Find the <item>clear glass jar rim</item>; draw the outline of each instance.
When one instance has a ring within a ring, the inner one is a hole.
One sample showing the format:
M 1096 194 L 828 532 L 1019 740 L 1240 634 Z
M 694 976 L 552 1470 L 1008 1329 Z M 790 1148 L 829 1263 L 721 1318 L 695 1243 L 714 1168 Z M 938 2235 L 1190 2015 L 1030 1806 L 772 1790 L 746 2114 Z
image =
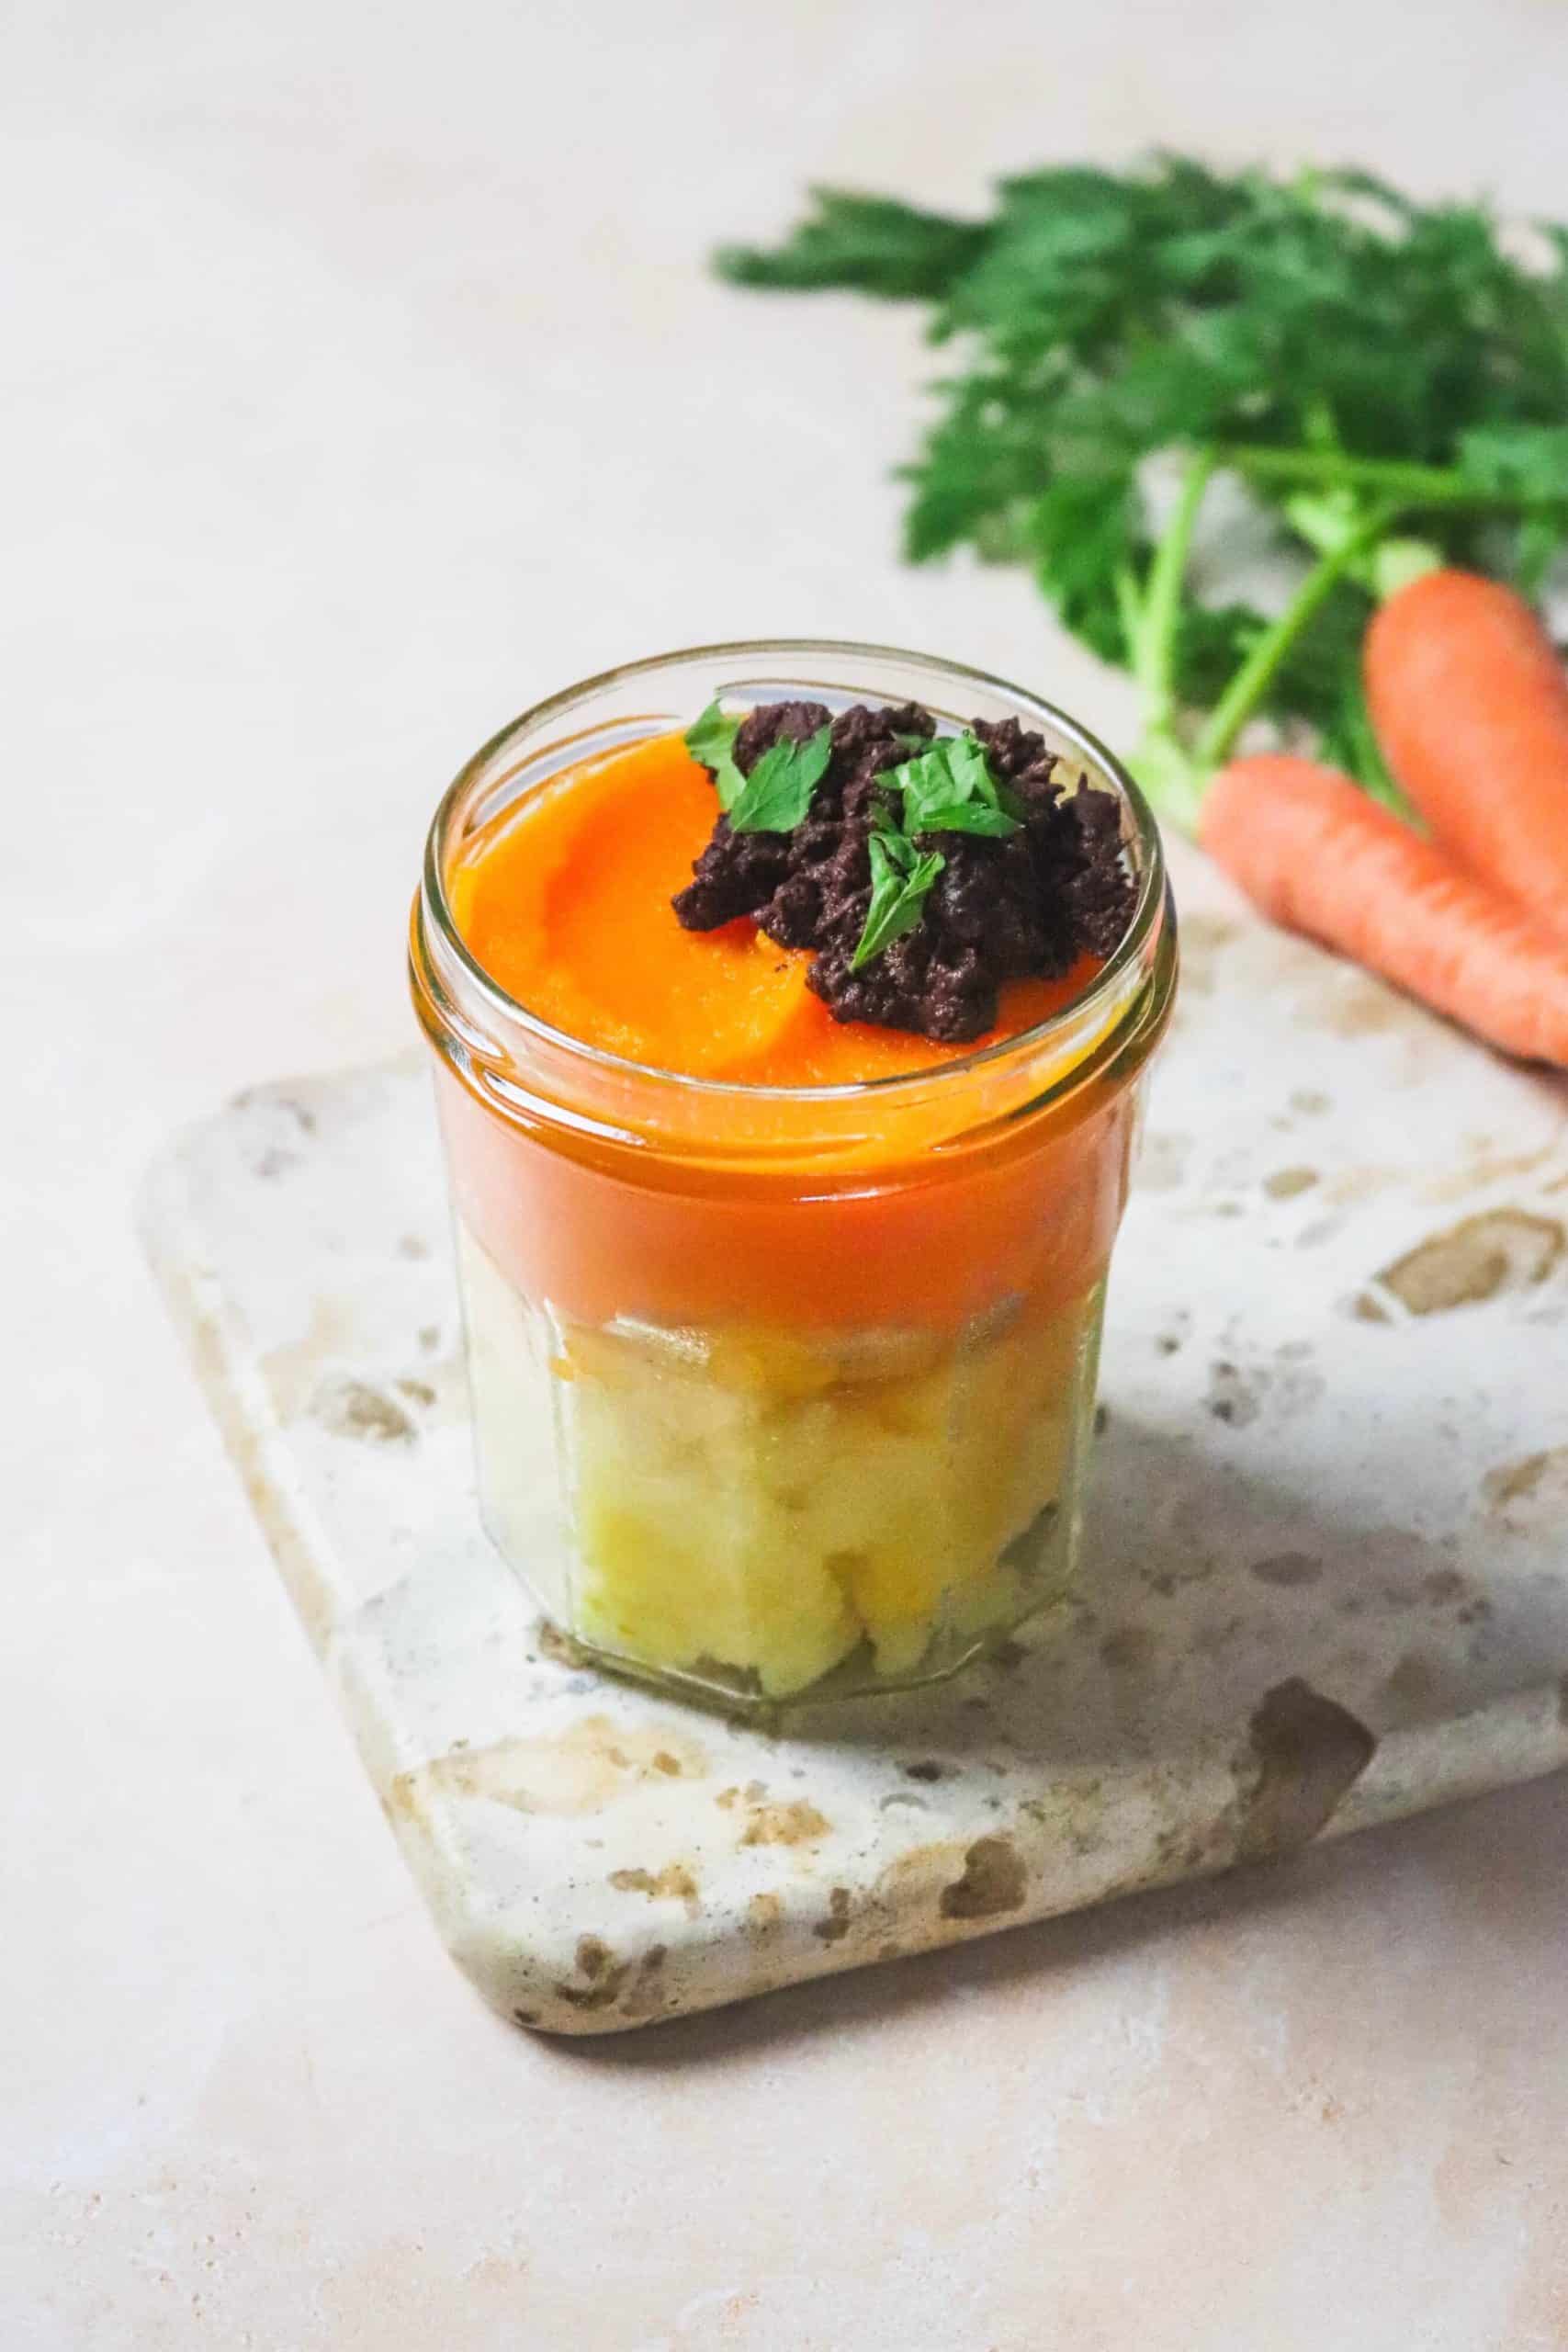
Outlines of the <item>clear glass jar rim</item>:
M 466 762 L 438 804 L 427 835 L 416 926 L 430 922 L 442 947 L 496 1016 L 553 1055 L 563 1054 L 604 1075 L 714 1102 L 833 1106 L 863 1101 L 903 1102 L 1030 1060 L 1117 997 L 1160 923 L 1167 899 L 1166 865 L 1159 831 L 1145 797 L 1121 761 L 1095 736 L 1059 707 L 997 674 L 943 658 L 868 640 L 784 638 L 724 641 L 675 649 L 608 669 L 545 697 L 505 724 Z M 541 723 L 565 717 L 604 690 L 682 662 L 792 659 L 814 657 L 916 665 L 953 682 L 974 684 L 1034 715 L 1112 781 L 1134 817 L 1141 859 L 1139 896 L 1122 939 L 1087 990 L 1046 1020 L 966 1055 L 893 1075 L 826 1086 L 784 1087 L 730 1081 L 662 1069 L 607 1051 L 553 1026 L 503 989 L 475 957 L 458 931 L 445 885 L 449 840 L 467 790 L 507 747 Z M 1143 993 L 1134 989 L 1124 1011 L 1134 1012 Z

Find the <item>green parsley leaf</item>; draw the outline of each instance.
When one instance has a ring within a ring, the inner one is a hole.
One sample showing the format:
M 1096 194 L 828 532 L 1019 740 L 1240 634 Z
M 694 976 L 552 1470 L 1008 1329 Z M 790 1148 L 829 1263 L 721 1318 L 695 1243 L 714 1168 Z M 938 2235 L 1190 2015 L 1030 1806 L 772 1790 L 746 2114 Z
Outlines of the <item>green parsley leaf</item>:
M 737 717 L 725 713 L 719 701 L 716 697 L 685 731 L 683 739 L 686 748 L 694 759 L 712 769 L 717 767 L 724 759 L 732 757 L 734 741 L 742 721 Z
M 1021 830 L 1019 820 L 999 808 L 976 801 L 922 808 L 917 828 L 922 834 L 949 832 L 998 840 L 1010 838 Z
M 683 741 L 692 757 L 711 771 L 722 810 L 729 810 L 744 789 L 746 780 L 735 763 L 732 749 L 742 719 L 725 713 L 716 697 L 684 733 Z
M 891 801 L 880 797 L 874 804 L 870 820 L 872 832 L 884 845 L 887 858 L 901 873 L 911 871 L 919 855 L 914 843 L 900 827 Z
M 939 739 L 918 757 L 883 774 L 880 782 L 902 794 L 904 831 L 909 836 L 937 830 L 965 831 L 1000 838 L 1019 829 L 1010 794 L 1006 797 L 991 772 L 984 747 L 972 733 Z M 987 822 L 937 824 L 938 814 L 946 819 L 969 807 L 1002 820 L 998 825 Z
M 805 820 L 816 788 L 825 774 L 831 755 L 831 729 L 827 723 L 803 743 L 783 738 L 771 746 L 759 760 L 728 810 L 732 831 L 790 833 Z
M 868 842 L 872 873 L 872 895 L 863 932 L 851 960 L 851 969 L 858 970 L 916 926 L 920 918 L 927 895 L 946 864 L 939 852 L 920 857 L 907 870 L 902 870 L 886 836 L 874 831 Z

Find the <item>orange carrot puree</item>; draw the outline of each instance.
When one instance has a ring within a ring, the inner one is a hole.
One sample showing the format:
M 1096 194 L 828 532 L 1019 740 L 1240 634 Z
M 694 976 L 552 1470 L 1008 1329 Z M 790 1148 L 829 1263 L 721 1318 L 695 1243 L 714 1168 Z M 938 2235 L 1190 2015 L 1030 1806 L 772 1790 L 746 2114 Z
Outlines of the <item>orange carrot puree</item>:
M 959 1046 L 865 1023 L 840 1023 L 805 986 L 811 954 L 780 948 L 744 921 L 706 934 L 683 931 L 670 906 L 711 833 L 717 808 L 711 779 L 676 734 L 652 739 L 570 773 L 472 846 L 449 881 L 457 929 L 482 967 L 518 1002 L 568 1035 L 644 1065 L 739 1083 L 796 1087 L 851 1083 L 934 1066 L 1032 1025 L 1080 993 L 1097 967 L 1089 958 L 1062 979 L 1019 981 L 1005 990 L 1001 1021 L 987 1039 Z
M 876 1150 L 877 1114 L 866 1114 L 871 1141 L 827 1166 L 820 1153 L 756 1168 L 722 1165 L 725 1108 L 716 1103 L 716 1161 L 652 1147 L 627 1152 L 582 1131 L 506 1118 L 444 1064 L 441 1103 L 458 1212 L 470 1231 L 525 1295 L 593 1325 L 622 1315 L 663 1323 L 821 1326 L 956 1323 L 1007 1298 L 1027 1297 L 1043 1312 L 1080 1297 L 1103 1273 L 1123 1200 L 1134 1109 L 1129 1091 L 1115 1084 L 1082 1090 L 1057 1112 L 995 1124 L 985 1141 L 954 1156 L 930 1148 L 952 1120 L 902 1134 L 896 1152 Z M 476 840 L 447 879 L 455 922 L 474 956 L 513 1000 L 568 1035 L 652 1067 L 761 1086 L 833 1085 L 931 1068 L 974 1050 L 860 1023 L 839 1024 L 804 985 L 810 956 L 780 950 L 742 922 L 708 935 L 683 932 L 669 904 L 713 829 L 714 787 L 677 736 L 664 736 L 579 768 Z M 1005 992 L 999 1038 L 1032 1024 L 1081 991 L 1096 967 L 1089 960 L 1063 981 L 1018 983 Z

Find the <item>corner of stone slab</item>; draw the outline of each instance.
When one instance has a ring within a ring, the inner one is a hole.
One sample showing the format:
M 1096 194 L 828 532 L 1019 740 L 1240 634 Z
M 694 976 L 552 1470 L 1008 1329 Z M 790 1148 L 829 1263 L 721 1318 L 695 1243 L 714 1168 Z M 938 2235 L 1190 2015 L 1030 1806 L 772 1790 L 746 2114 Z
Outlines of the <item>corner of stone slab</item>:
M 627 2032 L 673 2015 L 682 2005 L 671 2000 L 666 1979 L 669 1948 L 656 1941 L 622 1951 L 592 1935 L 581 1935 L 556 1959 L 539 1951 L 526 1953 L 493 1937 L 447 1944 L 452 1957 L 491 2009 L 509 2023 L 531 2032 L 570 2039 L 598 2038 Z

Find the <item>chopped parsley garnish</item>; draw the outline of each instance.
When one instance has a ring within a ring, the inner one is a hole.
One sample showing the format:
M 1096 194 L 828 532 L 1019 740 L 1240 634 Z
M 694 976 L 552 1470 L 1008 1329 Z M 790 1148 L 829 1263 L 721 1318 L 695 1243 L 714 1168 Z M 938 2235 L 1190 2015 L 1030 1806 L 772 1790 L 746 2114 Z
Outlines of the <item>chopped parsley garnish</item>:
M 903 830 L 909 834 L 953 830 L 1003 839 L 1019 830 L 1020 821 L 990 771 L 983 747 L 972 733 L 921 743 L 919 755 L 885 774 L 882 781 L 903 795 Z
M 834 713 L 819 701 L 793 697 L 756 705 L 736 724 L 714 704 L 685 735 L 689 749 L 730 792 L 686 884 L 671 901 L 683 929 L 708 933 L 745 919 L 782 949 L 811 951 L 804 983 L 840 1021 L 863 1021 L 957 1044 L 984 1036 L 1000 1018 L 1001 991 L 1015 978 L 1066 976 L 1080 956 L 1109 956 L 1123 935 L 1136 899 L 1116 796 L 1057 777 L 1058 755 L 1014 716 L 937 738 L 933 717 L 920 706 L 857 704 Z
M 890 828 L 873 831 L 867 843 L 872 873 L 872 893 L 864 926 L 851 960 L 851 969 L 857 971 L 919 923 L 928 893 L 947 863 L 940 852 L 921 855 L 908 837 Z
M 735 763 L 734 749 L 743 720 L 725 712 L 716 697 L 685 731 L 682 741 L 693 758 L 711 771 L 720 805 L 735 832 L 791 832 L 806 819 L 815 789 L 826 773 L 831 757 L 831 726 L 824 725 L 804 742 L 784 739 L 768 748 L 747 776 Z
M 742 720 L 725 713 L 716 697 L 685 731 L 683 741 L 692 758 L 711 770 L 721 808 L 728 812 L 745 790 L 747 780 L 736 765 L 732 751 Z
M 831 728 L 826 724 L 803 742 L 783 738 L 764 752 L 728 809 L 732 831 L 790 833 L 803 821 L 809 809 L 813 794 L 827 770 L 831 753 Z
M 894 818 L 890 798 L 881 799 L 873 816 L 869 843 L 873 887 L 864 926 L 852 959 L 852 969 L 859 970 L 919 922 L 926 897 L 947 863 L 940 853 L 919 855 L 915 837 L 945 831 L 1003 840 L 1021 830 L 1021 821 L 991 772 L 983 746 L 971 732 L 919 742 L 919 755 L 881 774 L 878 789 L 901 800 L 901 821 Z

